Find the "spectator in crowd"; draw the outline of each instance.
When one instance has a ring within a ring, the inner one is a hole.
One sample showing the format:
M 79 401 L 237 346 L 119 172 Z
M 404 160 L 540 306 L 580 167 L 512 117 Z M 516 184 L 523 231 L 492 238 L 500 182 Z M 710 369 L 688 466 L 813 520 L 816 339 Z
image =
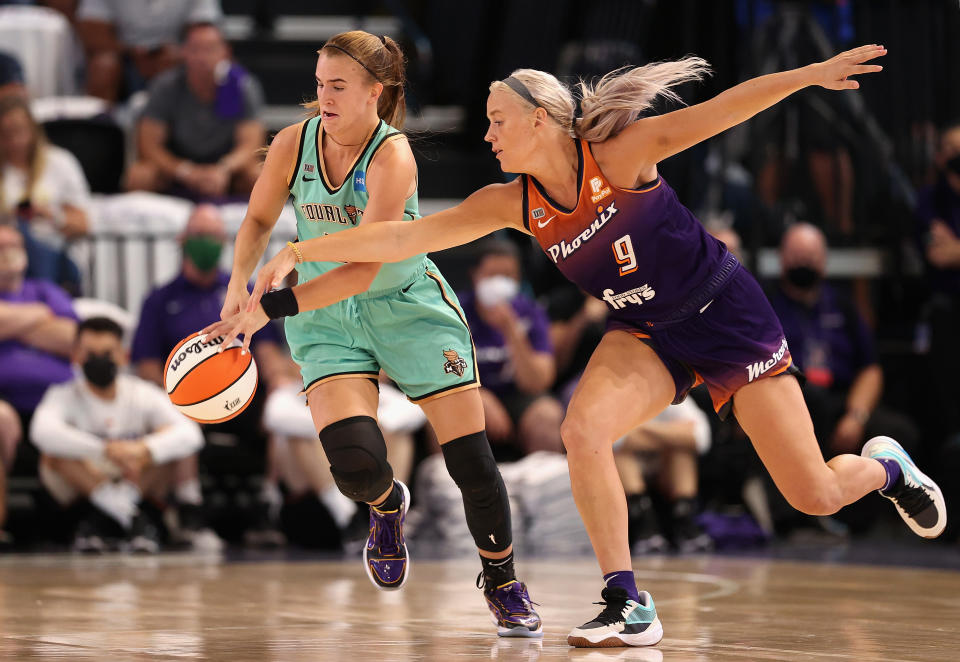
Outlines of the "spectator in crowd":
M 960 121 L 944 127 L 935 161 L 938 172 L 936 184 L 920 193 L 917 208 L 917 233 L 925 260 L 931 297 L 926 308 L 926 320 L 930 333 L 929 344 L 930 380 L 939 420 L 932 423 L 939 426 L 935 434 L 940 439 L 960 434 L 960 411 L 957 406 L 956 389 L 953 376 L 960 366 L 955 346 L 960 333 Z
M 480 389 L 488 435 L 496 450 L 497 443 L 514 442 L 523 455 L 542 450 L 561 452 L 560 428 L 563 412 L 559 402 L 548 393 L 556 377 L 556 367 L 549 336 L 549 323 L 546 313 L 536 302 L 520 292 L 521 269 L 518 251 L 512 243 L 500 240 L 489 240 L 481 246 L 476 264 L 471 272 L 473 290 L 457 294 L 475 342 L 477 367 L 483 385 Z
M 0 399 L 0 461 L 2 465 L 0 469 L 0 551 L 8 549 L 12 544 L 12 538 L 4 528 L 7 513 L 6 504 L 6 477 L 13 463 L 17 447 L 22 435 L 20 420 L 12 406 L 6 402 Z
M 41 451 L 40 476 L 45 488 L 64 507 L 81 497 L 87 498 L 91 507 L 78 526 L 74 549 L 87 552 L 105 552 L 109 538 L 122 538 L 132 551 L 157 552 L 160 542 L 157 526 L 147 515 L 144 500 L 163 503 L 172 487 L 175 461 L 196 453 L 203 443 L 200 427 L 179 413 L 162 390 L 145 380 L 120 372 L 126 363 L 121 326 L 106 317 L 93 317 L 79 323 L 71 359 L 83 374 L 66 383 L 50 387 L 37 409 L 30 428 L 30 438 Z
M 190 26 L 186 31 L 183 48 L 184 64 L 159 76 L 149 88 L 149 99 L 137 129 L 139 159 L 128 169 L 126 185 L 128 189 L 179 193 L 191 198 L 217 198 L 231 194 L 247 196 L 251 191 L 260 169 L 259 149 L 265 142 L 264 126 L 257 118 L 263 103 L 260 85 L 246 70 L 230 60 L 230 50 L 218 28 L 213 24 L 201 23 Z
M 24 83 L 24 77 L 22 67 L 18 59 L 14 55 L 0 50 L 0 99 L 9 96 L 14 96 L 26 99 L 28 95 L 27 89 Z
M 198 205 L 191 215 L 181 237 L 183 256 L 181 272 L 174 280 L 153 290 L 144 301 L 131 349 L 131 357 L 137 375 L 162 386 L 164 364 L 169 353 L 179 341 L 219 319 L 221 307 L 229 278 L 218 266 L 226 234 L 224 224 L 218 208 L 211 205 Z M 241 415 L 229 421 L 204 427 L 209 431 L 220 431 L 235 435 L 243 442 L 251 445 L 261 439 L 260 423 L 266 391 L 281 381 L 289 359 L 281 349 L 279 334 L 271 324 L 256 334 L 252 347 L 263 388 L 258 389 L 253 401 Z M 202 517 L 202 496 L 199 483 L 196 456 L 190 456 L 178 464 L 176 494 L 179 507 L 180 524 L 186 538 L 198 545 L 215 545 Z
M 618 469 L 627 497 L 632 553 L 643 554 L 666 551 L 668 535 L 676 550 L 682 553 L 709 551 L 713 546 L 712 540 L 696 523 L 698 484 L 698 456 L 708 451 L 711 436 L 710 425 L 704 412 L 689 398 L 678 404 L 670 406 L 655 418 L 635 429 L 618 441 L 614 448 Z M 668 502 L 669 524 L 664 531 L 659 524 L 653 500 L 649 494 L 646 477 L 655 467 L 660 491 Z
M 12 540 L 3 527 L 6 517 L 6 475 L 12 466 L 18 443 L 23 437 L 35 408 L 49 385 L 71 379 L 71 370 L 67 360 L 76 323 L 69 296 L 53 284 L 43 281 L 25 280 L 28 259 L 22 236 L 16 228 L 8 225 L 0 225 L 0 462 L 0 547 L 9 546 Z
M 873 335 L 849 298 L 842 295 L 824 282 L 827 254 L 827 244 L 823 233 L 812 225 L 801 223 L 789 227 L 780 246 L 781 276 L 778 287 L 771 297 L 771 302 L 782 324 L 793 357 L 806 376 L 804 392 L 818 438 L 825 445 L 824 454 L 858 453 L 865 441 L 876 435 L 884 434 L 894 437 L 910 452 L 916 452 L 919 435 L 914 425 L 903 416 L 881 405 L 883 386 L 883 371 L 878 361 Z
M 87 93 L 112 103 L 144 87 L 145 83 L 176 64 L 179 58 L 177 43 L 184 27 L 191 24 L 217 22 L 221 17 L 219 0 L 168 0 L 158 3 L 153 0 L 80 0 L 76 13 L 77 29 L 83 43 L 87 58 Z
M 89 226 L 88 208 L 90 200 L 90 191 L 80 164 L 71 153 L 46 141 L 42 129 L 33 118 L 26 100 L 15 95 L 0 99 L 0 222 L 17 223 L 23 235 L 29 260 L 27 277 L 50 280 L 77 292 L 79 285 L 79 271 L 65 254 L 65 241 L 87 233 Z
M 577 288 L 565 285 L 556 289 L 548 295 L 548 315 L 550 319 L 550 337 L 553 348 L 558 376 L 556 382 L 555 391 L 564 407 L 569 402 L 590 357 L 602 338 L 605 328 L 608 306 L 605 302 L 585 294 Z

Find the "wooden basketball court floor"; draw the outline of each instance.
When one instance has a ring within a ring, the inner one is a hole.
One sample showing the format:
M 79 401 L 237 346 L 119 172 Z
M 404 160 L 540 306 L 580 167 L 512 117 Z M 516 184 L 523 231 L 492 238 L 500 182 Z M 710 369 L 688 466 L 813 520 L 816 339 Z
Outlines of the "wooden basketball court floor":
M 410 582 L 399 592 L 379 592 L 370 585 L 359 561 L 224 563 L 215 558 L 176 555 L 86 558 L 63 555 L 0 558 L 0 658 L 7 660 L 321 661 L 328 662 L 488 660 L 546 661 L 550 660 L 723 661 L 729 660 L 874 661 L 953 662 L 960 659 L 960 572 L 896 567 L 876 567 L 721 557 L 653 558 L 634 561 L 639 582 L 653 592 L 666 634 L 659 647 L 643 649 L 571 649 L 566 644 L 566 631 L 598 613 L 598 572 L 592 560 L 527 560 L 519 566 L 546 623 L 543 641 L 496 638 L 481 594 L 473 585 L 479 564 L 468 561 L 415 562 Z

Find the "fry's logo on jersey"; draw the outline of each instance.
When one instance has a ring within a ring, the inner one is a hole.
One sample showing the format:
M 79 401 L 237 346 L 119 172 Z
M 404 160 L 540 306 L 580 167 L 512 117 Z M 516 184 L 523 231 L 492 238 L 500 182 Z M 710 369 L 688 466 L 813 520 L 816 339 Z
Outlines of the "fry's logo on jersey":
M 611 189 L 609 186 L 605 187 L 603 185 L 604 183 L 601 177 L 595 176 L 590 179 L 590 184 L 592 192 L 591 201 L 594 205 L 611 194 Z
M 346 216 L 339 206 L 335 205 L 319 203 L 307 203 L 300 205 L 300 210 L 303 216 L 310 221 L 319 222 L 330 222 L 345 225 L 351 224 L 356 225 L 358 216 L 362 215 L 362 211 L 352 205 L 345 206 Z
M 746 367 L 748 374 L 748 383 L 763 375 L 780 362 L 787 351 L 787 340 L 783 338 L 778 350 L 772 353 L 771 359 L 769 359 L 764 362 L 756 362 Z
M 642 286 L 617 294 L 610 288 L 604 290 L 602 299 L 610 305 L 615 310 L 623 309 L 629 303 L 641 305 L 655 297 L 655 291 L 647 283 Z
M 562 260 L 564 260 L 578 250 L 582 244 L 590 239 L 619 211 L 614 205 L 615 201 L 613 201 L 604 209 L 600 206 L 597 207 L 598 214 L 597 218 L 585 229 L 569 243 L 564 240 L 547 248 L 547 252 L 555 264 Z
M 453 349 L 445 349 L 441 351 L 446 361 L 444 365 L 444 371 L 447 375 L 451 373 L 457 375 L 458 377 L 462 377 L 468 367 L 468 365 L 464 359 L 460 357 L 457 351 Z

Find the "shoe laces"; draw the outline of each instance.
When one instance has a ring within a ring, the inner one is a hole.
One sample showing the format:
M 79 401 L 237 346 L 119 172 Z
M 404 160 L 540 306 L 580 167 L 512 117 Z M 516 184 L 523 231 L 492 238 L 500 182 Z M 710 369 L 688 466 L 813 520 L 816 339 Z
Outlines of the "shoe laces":
M 500 600 L 510 613 L 528 613 L 533 611 L 533 605 L 539 606 L 539 603 L 530 600 L 526 585 L 519 581 L 514 579 L 500 587 L 494 587 L 488 590 L 486 589 L 482 571 L 478 574 L 477 581 L 477 588 L 483 589 L 491 594 L 497 594 Z
M 898 506 L 912 518 L 933 504 L 933 500 L 924 488 L 914 485 L 905 484 L 897 493 L 891 497 Z
M 592 603 L 606 606 L 593 621 L 601 623 L 603 625 L 611 625 L 611 624 L 624 621 L 623 611 L 626 606 L 626 600 L 615 599 L 617 600 L 609 600 Z
M 381 556 L 399 556 L 401 545 L 399 538 L 402 534 L 397 526 L 394 525 L 396 517 L 400 516 L 399 512 L 395 513 L 384 513 L 377 511 L 372 506 L 370 510 L 372 527 L 374 528 L 374 537 Z

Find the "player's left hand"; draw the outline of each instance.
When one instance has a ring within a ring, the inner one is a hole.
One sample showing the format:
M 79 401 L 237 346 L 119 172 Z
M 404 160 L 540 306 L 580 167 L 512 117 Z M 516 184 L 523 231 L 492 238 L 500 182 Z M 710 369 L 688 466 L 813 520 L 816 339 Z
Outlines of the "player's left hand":
M 224 340 L 221 344 L 219 351 L 223 352 L 223 348 L 228 347 L 238 336 L 243 335 L 242 354 L 246 354 L 249 350 L 251 339 L 254 333 L 264 327 L 270 320 L 259 303 L 252 312 L 243 311 L 207 326 L 200 333 L 201 341 L 207 336 L 224 336 Z
M 812 82 L 825 88 L 834 90 L 853 89 L 859 89 L 859 81 L 848 78 L 855 75 L 878 72 L 882 70 L 882 65 L 867 65 L 863 63 L 886 54 L 887 50 L 881 45 L 874 44 L 857 48 L 841 53 L 826 61 L 813 65 L 812 69 L 815 73 L 815 78 Z
M 297 263 L 297 257 L 292 247 L 288 245 L 263 266 L 258 275 L 253 291 L 248 300 L 246 307 L 246 312 L 252 312 L 259 306 L 260 300 L 264 293 L 282 286 L 286 277 L 294 268 Z

